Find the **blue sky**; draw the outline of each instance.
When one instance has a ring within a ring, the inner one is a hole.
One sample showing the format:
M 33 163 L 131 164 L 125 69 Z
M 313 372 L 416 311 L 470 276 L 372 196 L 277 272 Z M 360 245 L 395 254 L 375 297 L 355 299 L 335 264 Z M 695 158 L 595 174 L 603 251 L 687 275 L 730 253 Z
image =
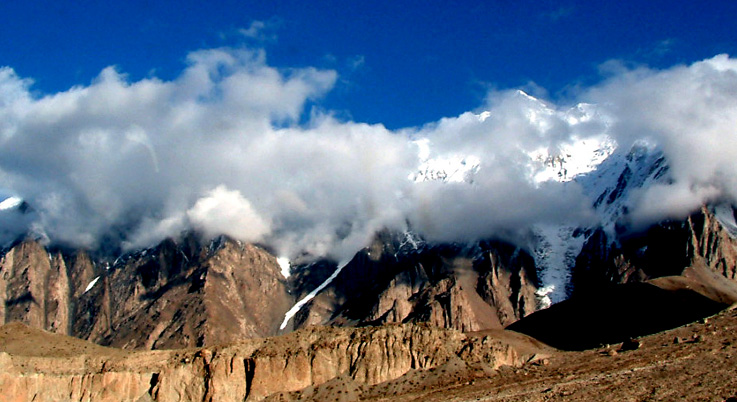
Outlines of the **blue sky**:
M 0 65 L 12 67 L 20 77 L 33 79 L 36 93 L 47 94 L 90 83 L 104 68 L 113 64 L 132 81 L 153 76 L 166 80 L 177 77 L 184 68 L 189 51 L 226 46 L 264 49 L 269 64 L 280 68 L 307 67 L 336 70 L 339 76 L 335 86 L 317 105 L 347 120 L 383 124 L 392 129 L 423 124 L 480 107 L 489 89 L 523 88 L 549 99 L 564 100 L 577 90 L 602 80 L 602 65 L 611 60 L 659 68 L 701 60 L 720 53 L 737 54 L 737 1 L 621 1 L 617 2 L 505 1 L 387 1 L 365 2 L 331 1 L 227 1 L 209 2 L 181 1 L 113 1 L 5 1 L 0 4 Z

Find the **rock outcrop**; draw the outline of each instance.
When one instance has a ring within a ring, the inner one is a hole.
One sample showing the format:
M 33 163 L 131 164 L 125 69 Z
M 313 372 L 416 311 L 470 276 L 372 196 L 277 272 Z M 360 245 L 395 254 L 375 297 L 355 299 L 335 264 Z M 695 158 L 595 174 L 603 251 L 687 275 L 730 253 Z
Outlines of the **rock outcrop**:
M 0 322 L 22 321 L 34 327 L 61 333 L 69 333 L 73 315 L 71 311 L 75 290 L 75 281 L 81 275 L 77 274 L 70 278 L 67 262 L 59 253 L 50 253 L 36 241 L 25 241 L 18 244 L 7 252 L 0 261 Z M 77 264 L 72 263 L 73 268 L 79 268 Z
M 261 400 L 272 395 L 315 387 L 340 379 L 348 379 L 367 387 L 399 378 L 411 372 L 424 371 L 452 362 L 458 362 L 462 365 L 482 365 L 491 371 L 502 365 L 518 365 L 542 356 L 543 346 L 531 339 L 505 335 L 501 330 L 498 337 L 466 335 L 457 331 L 433 328 L 423 325 L 394 325 L 366 328 L 310 328 L 274 338 L 246 340 L 232 345 L 198 349 L 130 352 L 98 346 L 64 336 L 42 332 L 17 323 L 0 327 L 0 387 L 3 391 L 1 400 L 26 401 L 86 400 L 107 401 L 168 401 Z M 28 343 L 43 341 L 46 347 L 38 349 Z

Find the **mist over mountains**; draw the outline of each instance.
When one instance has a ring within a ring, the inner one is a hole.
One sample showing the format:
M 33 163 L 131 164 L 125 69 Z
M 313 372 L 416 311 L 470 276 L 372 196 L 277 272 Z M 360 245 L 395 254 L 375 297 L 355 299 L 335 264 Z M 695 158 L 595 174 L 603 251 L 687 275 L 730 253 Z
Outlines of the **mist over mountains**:
M 622 375 L 620 357 L 642 347 L 654 353 L 637 367 L 662 373 L 664 347 L 681 356 L 705 344 L 718 345 L 726 361 L 732 335 L 722 323 L 733 322 L 737 291 L 737 224 L 736 193 L 737 61 L 724 56 L 666 70 L 613 69 L 601 83 L 556 102 L 518 90 L 492 91 L 479 109 L 417 127 L 398 130 L 339 119 L 318 104 L 339 78 L 335 72 L 311 68 L 281 69 L 269 66 L 263 52 L 222 48 L 191 53 L 188 66 L 174 81 L 150 78 L 133 83 L 111 66 L 89 85 L 47 95 L 35 93 L 31 83 L 8 68 L 0 69 L 0 320 L 0 387 L 21 400 L 94 399 L 94 395 L 141 400 L 274 400 L 354 400 L 429 391 L 447 398 L 447 390 L 472 387 L 475 380 L 536 381 L 519 370 L 548 366 L 563 381 L 570 381 L 576 370 L 561 371 L 558 350 L 604 349 L 581 357 L 593 368 L 604 359 Z M 698 319 L 704 334 L 663 343 L 663 331 L 678 327 L 679 335 Z M 553 395 L 552 388 L 538 386 L 541 399 Z M 601 369 L 589 382 L 604 382 Z M 720 365 L 696 358 L 711 369 Z
M 491 91 L 479 109 L 418 127 L 392 131 L 384 127 L 339 119 L 319 107 L 319 99 L 332 89 L 338 77 L 334 70 L 270 67 L 262 50 L 220 48 L 192 52 L 182 73 L 171 82 L 152 77 L 131 83 L 116 67 L 105 68 L 91 84 L 52 94 L 35 93 L 32 79 L 18 76 L 10 66 L 0 70 L 0 182 L 5 198 L 24 200 L 30 208 L 20 216 L 9 209 L 0 211 L 3 244 L 29 232 L 57 244 L 94 249 L 106 242 L 127 251 L 147 247 L 191 229 L 208 237 L 224 234 L 242 241 L 266 244 L 279 255 L 290 259 L 300 255 L 347 261 L 382 229 L 402 231 L 410 229 L 433 242 L 462 242 L 495 236 L 525 246 L 535 225 L 596 226 L 599 216 L 583 185 L 572 177 L 592 170 L 604 159 L 601 152 L 626 151 L 643 141 L 661 151 L 669 167 L 669 179 L 628 193 L 625 224 L 637 228 L 668 218 L 683 218 L 702 204 L 736 199 L 737 61 L 725 55 L 664 70 L 610 64 L 603 82 L 588 88 L 577 88 L 567 100 L 545 101 L 516 90 Z M 457 170 L 470 163 L 466 180 L 416 180 L 419 171 L 448 165 Z

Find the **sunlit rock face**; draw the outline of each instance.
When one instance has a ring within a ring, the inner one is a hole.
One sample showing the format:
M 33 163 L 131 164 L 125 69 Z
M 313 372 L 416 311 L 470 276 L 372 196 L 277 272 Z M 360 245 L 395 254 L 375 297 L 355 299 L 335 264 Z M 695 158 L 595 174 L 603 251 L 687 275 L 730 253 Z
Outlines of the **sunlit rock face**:
M 282 394 L 325 385 L 320 392 L 327 392 L 331 399 L 343 397 L 344 386 L 368 388 L 407 375 L 451 368 L 457 373 L 485 375 L 504 365 L 518 366 L 540 357 L 544 350 L 538 342 L 521 335 L 509 335 L 503 339 L 463 334 L 457 331 L 412 324 L 362 328 L 342 328 L 324 327 L 299 330 L 284 336 L 261 339 L 247 339 L 236 343 L 205 348 L 132 352 L 102 347 L 83 341 L 41 331 L 19 323 L 0 326 L 0 338 L 3 342 L 0 354 L 0 382 L 4 397 L 22 401 L 87 400 L 145 400 L 174 401 L 184 399 L 191 401 L 227 400 L 259 401 L 272 396 L 276 399 Z M 358 394 L 351 394 L 349 400 L 357 400 Z M 34 348 L 33 343 L 42 345 Z
M 3 301 L 2 322 L 19 321 L 38 328 L 91 340 L 99 344 L 130 348 L 175 348 L 201 346 L 234 341 L 240 339 L 278 334 L 279 321 L 293 301 L 275 258 L 262 248 L 222 238 L 217 242 L 202 245 L 194 237 L 186 237 L 178 243 L 168 240 L 153 248 L 125 255 L 111 262 L 93 260 L 84 252 L 71 253 L 51 252 L 35 241 L 24 241 L 7 251 L 0 264 L 0 297 Z

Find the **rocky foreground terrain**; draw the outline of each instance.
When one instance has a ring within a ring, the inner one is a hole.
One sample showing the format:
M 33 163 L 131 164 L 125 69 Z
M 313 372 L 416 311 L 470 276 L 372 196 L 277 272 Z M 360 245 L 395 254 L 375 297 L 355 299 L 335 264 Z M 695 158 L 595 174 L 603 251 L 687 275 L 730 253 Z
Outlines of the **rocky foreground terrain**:
M 492 330 L 466 334 L 419 325 L 397 325 L 358 329 L 321 327 L 301 330 L 284 336 L 251 340 L 220 347 L 154 351 L 130 351 L 104 347 L 74 338 L 30 328 L 22 324 L 7 324 L 0 329 L 0 400 L 5 401 L 137 401 L 304 400 L 337 401 L 369 400 L 378 401 L 586 401 L 605 400 L 628 401 L 732 401 L 737 395 L 737 311 L 730 308 L 698 322 L 655 334 L 579 352 L 567 352 L 555 350 L 528 337 L 509 331 Z
M 695 323 L 637 339 L 633 343 L 615 344 L 580 352 L 556 352 L 546 359 L 515 368 L 506 366 L 493 376 L 466 377 L 449 387 L 422 394 L 403 395 L 400 400 L 447 401 L 703 401 L 737 401 L 737 311 L 729 310 Z

